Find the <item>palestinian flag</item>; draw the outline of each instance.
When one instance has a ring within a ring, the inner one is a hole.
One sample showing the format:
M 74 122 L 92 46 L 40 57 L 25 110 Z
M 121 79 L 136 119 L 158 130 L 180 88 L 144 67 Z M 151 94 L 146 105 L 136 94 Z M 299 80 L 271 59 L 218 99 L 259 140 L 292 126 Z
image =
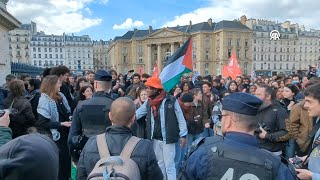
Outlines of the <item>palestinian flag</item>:
M 182 75 L 193 71 L 192 54 L 192 39 L 191 37 L 170 57 L 169 57 L 164 68 L 160 74 L 159 77 L 165 90 L 168 92 L 177 84 L 179 83 Z

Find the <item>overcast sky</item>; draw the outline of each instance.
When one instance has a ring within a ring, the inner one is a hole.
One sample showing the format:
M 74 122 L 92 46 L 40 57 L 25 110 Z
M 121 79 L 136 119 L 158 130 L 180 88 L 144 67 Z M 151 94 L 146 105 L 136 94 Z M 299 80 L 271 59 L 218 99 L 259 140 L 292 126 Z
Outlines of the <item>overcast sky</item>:
M 265 19 L 282 22 L 287 20 L 300 25 L 305 25 L 307 29 L 313 28 L 320 29 L 320 0 L 219 0 L 10 0 L 7 7 L 8 11 L 23 23 L 30 23 L 31 20 L 37 23 L 39 30 L 43 30 L 48 34 L 74 33 L 78 35 L 88 34 L 94 40 L 102 39 L 107 40 L 123 34 L 129 30 L 136 28 L 141 29 L 147 29 L 150 24 L 154 28 L 160 28 L 166 26 L 188 25 L 190 20 L 194 23 L 203 22 L 211 18 L 216 22 L 223 20 L 231 20 L 240 18 L 240 16 L 245 15 L 249 18 Z

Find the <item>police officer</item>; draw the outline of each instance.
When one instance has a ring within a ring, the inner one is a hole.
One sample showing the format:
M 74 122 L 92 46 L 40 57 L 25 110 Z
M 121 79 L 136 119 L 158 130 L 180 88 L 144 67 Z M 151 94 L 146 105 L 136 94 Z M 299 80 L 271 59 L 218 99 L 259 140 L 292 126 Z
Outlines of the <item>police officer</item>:
M 218 136 L 210 137 L 200 140 L 191 154 L 186 164 L 186 167 L 184 175 L 187 179 L 200 179 L 209 180 L 224 179 L 222 180 L 231 179 L 243 180 L 252 179 L 250 180 L 284 179 L 288 180 L 295 179 L 289 168 L 282 163 L 279 157 L 274 155 L 269 151 L 258 148 L 258 142 L 254 135 L 254 132 L 257 126 L 257 120 L 255 116 L 257 115 L 258 109 L 262 102 L 261 100 L 254 96 L 246 93 L 233 93 L 228 96 L 226 96 L 222 102 L 223 110 L 221 114 L 222 132 L 224 136 Z
M 73 161 L 77 162 L 80 156 L 81 151 L 88 139 L 92 136 L 99 134 L 104 133 L 106 128 L 111 125 L 111 122 L 108 115 L 111 105 L 115 97 L 110 92 L 112 84 L 112 77 L 107 71 L 103 70 L 98 70 L 95 75 L 94 86 L 95 92 L 90 99 L 79 102 L 73 114 L 72 123 L 69 134 L 68 139 L 68 144 L 70 153 Z

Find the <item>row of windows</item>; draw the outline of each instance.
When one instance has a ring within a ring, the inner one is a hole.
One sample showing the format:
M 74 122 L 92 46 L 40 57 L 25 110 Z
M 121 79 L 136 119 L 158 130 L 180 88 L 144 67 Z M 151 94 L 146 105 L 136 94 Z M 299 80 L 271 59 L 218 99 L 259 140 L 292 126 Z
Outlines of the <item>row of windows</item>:
M 21 37 L 17 37 L 16 39 L 9 37 L 9 42 L 17 40 L 16 41 L 16 42 L 20 42 L 21 41 L 20 38 Z M 30 42 L 29 41 L 29 40 L 26 36 L 25 38 L 21 38 L 25 40 L 21 42 Z
M 263 37 L 261 38 L 265 37 L 269 37 L 269 33 L 265 33 L 261 32 L 262 33 L 254 32 L 253 31 L 253 36 L 256 37 Z M 281 34 L 280 33 L 280 37 L 284 38 L 285 39 L 293 38 L 297 36 L 295 35 Z
M 51 42 L 47 43 L 48 42 L 42 42 L 44 43 L 38 42 L 36 45 L 36 42 L 33 42 L 32 45 L 34 46 L 38 45 L 38 46 L 42 45 L 47 46 L 55 45 L 53 46 L 63 46 L 63 44 L 61 43 L 58 44 L 56 41 L 53 45 Z
M 43 48 L 44 49 L 44 52 L 49 52 L 47 51 L 52 52 L 52 48 Z M 33 47 L 33 52 L 37 52 L 37 48 L 35 47 Z M 41 52 L 42 47 L 41 49 L 39 46 L 38 48 L 38 52 Z M 58 53 L 59 49 L 58 48 L 54 48 L 56 53 L 57 51 Z M 64 49 L 60 48 L 60 53 L 64 52 L 63 51 L 63 50 Z
M 90 54 L 85 55 L 87 54 L 82 54 L 82 57 L 85 58 L 91 58 Z M 73 58 L 77 58 L 76 54 L 77 56 L 77 54 L 74 53 L 73 56 Z M 68 58 L 71 58 L 71 53 L 68 53 Z M 79 58 L 81 58 L 81 54 L 79 52 L 78 57 Z
M 270 54 L 266 55 L 266 54 L 264 55 L 257 54 L 253 55 L 253 57 L 254 61 L 259 60 L 266 60 L 270 61 L 270 60 L 274 61 L 281 60 L 279 61 L 286 60 L 288 61 L 291 60 L 295 61 L 296 60 L 296 56 L 294 55 L 295 56 L 289 55 L 291 56 L 287 55 L 278 55 L 280 56 L 275 55 L 271 56 Z M 311 58 L 310 62 L 311 61 L 317 61 L 317 58 Z M 299 58 L 300 61 L 302 61 L 302 55 L 300 55 Z M 307 59 L 307 55 L 305 55 L 304 59 Z M 273 56 L 273 60 L 272 58 Z
M 285 65 L 281 63 L 279 64 L 274 63 L 273 65 L 273 69 L 288 69 L 286 70 L 292 69 L 296 69 L 296 64 L 292 64 L 292 65 L 290 68 L 289 63 L 286 63 Z M 266 69 L 271 69 L 271 65 L 269 62 L 268 64 L 264 63 L 260 63 L 260 69 L 264 70 L 263 69 L 265 68 Z M 259 64 L 254 63 L 253 65 L 253 69 L 257 69 L 257 67 Z M 299 64 L 299 69 L 301 69 L 301 64 Z M 283 67 L 284 66 L 286 67 Z
M 54 64 L 54 61 L 50 60 L 51 61 L 46 60 L 42 61 L 43 60 L 36 61 L 38 60 L 34 60 L 34 66 L 43 66 L 41 65 L 46 66 L 50 66 L 57 65 L 55 66 L 62 65 L 63 65 L 63 61 L 62 60 L 60 61 L 56 60 Z M 44 61 L 44 65 L 43 63 Z
M 248 68 L 248 64 L 249 63 L 245 62 L 243 68 L 246 69 Z M 205 63 L 204 68 L 207 69 L 209 68 L 209 63 Z M 196 68 L 196 62 L 194 65 L 194 68 Z M 240 63 L 239 64 L 240 66 Z
M 69 69 L 77 70 L 78 68 L 78 66 L 69 66 Z M 82 66 L 84 67 L 80 67 L 80 69 L 87 69 L 86 66 Z M 91 70 L 91 66 L 89 66 L 88 69 Z M 72 69 L 72 67 L 73 67 L 73 68 Z
M 77 52 L 77 48 L 75 48 L 73 49 L 71 48 L 66 50 L 69 52 Z M 86 49 L 82 48 L 82 51 L 85 52 L 91 53 L 89 52 L 91 52 L 90 49 Z M 78 48 L 78 52 L 81 52 L 81 48 Z
M 41 41 L 63 41 L 63 40 L 62 36 L 61 38 L 57 37 L 58 38 L 54 38 L 48 37 L 50 38 L 42 37 L 34 37 L 31 39 Z M 69 41 L 91 41 L 90 38 L 74 37 L 67 37 L 66 40 Z
M 22 53 L 19 52 L 21 51 L 16 51 L 16 56 L 21 56 L 21 54 L 24 54 L 25 56 L 29 56 L 29 53 L 28 52 Z M 9 55 L 12 56 L 13 56 L 12 52 L 10 52 Z
M 77 64 L 81 64 L 81 60 L 74 60 L 73 59 L 73 64 Z M 84 60 L 83 59 L 82 64 L 91 64 L 89 60 Z M 68 64 L 72 64 L 71 62 L 72 62 L 71 60 L 68 60 Z
M 48 54 L 45 54 L 44 58 L 53 58 L 52 54 L 49 54 L 49 57 Z M 59 58 L 58 54 L 55 54 L 55 58 L 58 59 Z M 43 56 L 40 55 L 42 54 L 38 54 L 38 58 L 42 58 Z M 63 54 L 60 54 L 60 59 L 63 59 Z M 36 54 L 33 54 L 33 58 L 37 58 Z
M 293 51 L 290 51 L 290 49 L 291 48 L 284 48 L 280 47 L 279 51 L 277 47 L 274 47 L 273 52 L 278 52 L 276 51 L 282 52 L 294 52 L 294 53 L 296 52 L 296 48 L 291 49 Z M 271 50 L 271 47 L 267 48 L 266 46 L 266 48 L 260 47 L 262 48 L 254 46 L 253 51 L 259 51 L 261 50 L 263 53 L 263 51 L 267 51 L 271 52 L 272 48 Z M 306 46 L 304 49 L 304 52 L 302 47 L 300 47 L 300 51 L 298 52 L 313 53 L 311 52 L 313 52 L 312 47 L 309 48 L 309 52 L 308 51 Z M 314 50 L 315 53 L 317 53 L 317 49 L 319 49 L 315 47 Z M 320 53 L 320 48 L 319 51 Z
M 239 37 L 236 41 L 236 46 L 239 47 L 240 47 L 241 41 Z M 248 47 L 249 46 L 249 42 L 248 39 L 245 39 L 244 44 L 245 47 Z M 228 47 L 229 46 L 232 46 L 232 39 L 229 38 L 227 42 Z M 220 44 L 220 39 L 218 39 L 217 42 L 217 44 Z
M 63 40 L 62 36 L 61 38 L 57 37 L 56 38 L 48 37 L 50 38 L 40 37 L 32 37 L 32 40 L 45 41 L 62 41 Z
M 211 51 L 207 50 L 205 52 L 205 60 L 210 60 L 210 52 Z M 231 57 L 232 49 L 228 49 L 227 55 L 229 59 Z M 240 51 L 241 52 L 238 48 L 236 51 L 236 56 L 238 57 L 242 56 L 241 55 Z M 191 52 L 193 53 L 193 60 L 197 60 L 196 51 Z M 244 50 L 244 57 L 247 58 L 248 58 L 248 50 Z M 220 57 L 220 51 L 221 50 L 217 49 L 217 57 Z
M 259 44 L 267 44 L 278 45 L 276 44 L 285 45 L 296 45 L 296 41 L 292 41 L 294 42 L 287 40 L 281 40 L 281 39 L 277 41 L 278 40 L 268 40 L 270 39 L 266 40 L 260 40 L 262 41 L 255 39 L 254 40 L 254 44 L 258 43 Z
M 17 46 L 12 46 L 15 47 L 17 49 L 26 48 L 24 49 L 29 49 L 29 46 L 27 45 L 23 46 L 22 44 L 22 46 L 19 44 L 15 45 Z M 9 45 L 9 49 L 12 49 L 12 47 L 10 43 Z
M 302 44 L 306 45 L 310 44 L 308 45 L 317 45 L 319 44 L 320 46 L 320 40 L 318 43 L 317 40 L 314 40 L 314 42 L 311 40 L 307 42 L 307 40 L 304 40 L 300 39 L 297 44 L 297 41 L 294 41 L 290 43 L 290 41 L 286 40 L 281 40 L 281 36 L 279 41 L 265 40 L 260 40 L 262 41 L 255 39 L 254 38 L 254 43 L 262 44 L 266 43 L 265 44 L 269 43 L 267 44 L 277 44 L 279 43 L 281 45 L 294 45 L 298 44 L 302 45 Z
M 90 38 L 76 37 L 67 37 L 66 40 L 71 41 L 69 40 L 74 41 L 90 41 Z

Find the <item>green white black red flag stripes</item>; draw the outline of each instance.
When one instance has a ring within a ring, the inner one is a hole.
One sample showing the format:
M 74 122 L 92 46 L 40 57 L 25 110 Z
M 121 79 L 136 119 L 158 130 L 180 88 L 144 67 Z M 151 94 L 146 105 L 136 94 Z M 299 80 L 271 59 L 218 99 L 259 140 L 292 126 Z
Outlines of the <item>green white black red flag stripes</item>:
M 192 72 L 193 68 L 192 57 L 192 39 L 191 37 L 170 57 L 169 57 L 164 68 L 161 72 L 159 76 L 160 79 L 165 90 L 168 92 L 177 84 L 180 82 L 180 79 L 183 74 L 187 73 Z

